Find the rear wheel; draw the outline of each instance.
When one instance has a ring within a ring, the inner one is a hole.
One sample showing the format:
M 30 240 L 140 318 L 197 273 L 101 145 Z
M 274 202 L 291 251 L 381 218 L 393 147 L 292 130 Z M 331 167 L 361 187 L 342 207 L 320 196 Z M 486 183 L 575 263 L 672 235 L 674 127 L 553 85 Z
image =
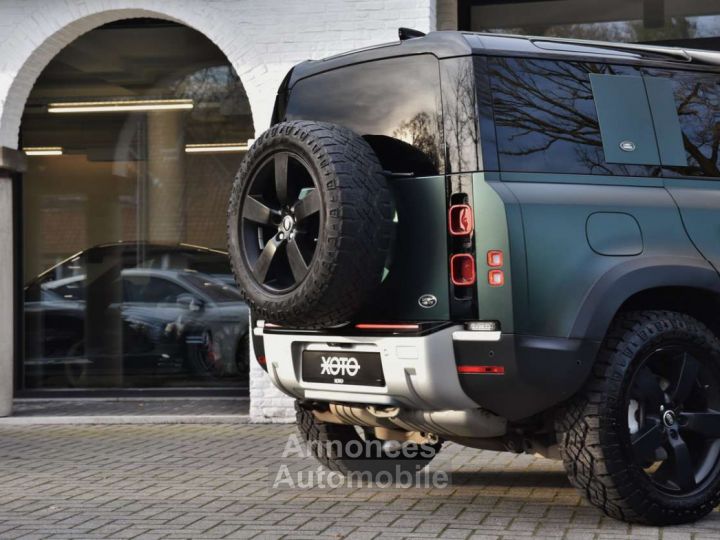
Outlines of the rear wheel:
M 589 501 L 611 516 L 628 521 L 657 525 L 690 522 L 707 515 L 720 501 L 720 343 L 710 330 L 696 320 L 684 314 L 662 311 L 623 314 L 614 324 L 604 343 L 587 388 L 559 415 L 558 428 L 563 460 L 571 482 L 583 491 Z

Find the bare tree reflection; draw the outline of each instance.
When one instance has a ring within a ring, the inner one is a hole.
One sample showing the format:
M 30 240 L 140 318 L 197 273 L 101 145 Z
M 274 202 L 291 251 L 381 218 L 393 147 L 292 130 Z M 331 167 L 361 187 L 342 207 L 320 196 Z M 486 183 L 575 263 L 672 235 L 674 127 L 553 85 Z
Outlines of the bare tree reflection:
M 640 72 L 626 67 L 584 62 L 553 62 L 540 60 L 501 58 L 490 63 L 493 82 L 494 105 L 500 157 L 506 159 L 506 170 L 537 170 L 539 158 L 555 172 L 585 172 L 621 175 L 648 174 L 642 166 L 605 163 L 599 125 L 588 74 L 597 73 L 640 76 Z M 684 146 L 689 158 L 689 167 L 671 167 L 676 173 L 719 177 L 720 173 L 718 162 L 720 150 L 720 91 L 717 78 L 709 75 L 655 70 L 649 70 L 645 75 L 669 78 L 673 81 L 676 101 L 682 129 Z M 651 169 L 650 174 L 658 175 L 660 168 Z
M 448 169 L 453 172 L 473 170 L 477 163 L 478 125 L 475 110 L 475 88 L 474 71 L 472 66 L 469 62 L 458 65 L 456 69 L 446 70 L 443 77 L 447 82 L 443 83 L 444 97 L 444 115 L 445 139 L 448 152 Z
M 696 175 L 720 177 L 720 169 L 717 165 L 720 151 L 720 92 L 718 88 L 718 78 L 702 74 L 670 72 L 654 72 L 658 76 L 668 77 L 672 79 L 679 117 L 683 133 L 683 144 L 689 157 L 688 168 L 672 168 L 677 172 Z
M 438 170 L 440 163 L 440 135 L 441 131 L 440 127 L 440 116 L 431 114 L 427 112 L 420 112 L 407 121 L 401 123 L 399 127 L 393 131 L 393 137 L 407 143 L 422 153 L 426 158 L 432 162 L 433 169 Z
M 595 110 L 588 73 L 613 73 L 612 68 L 599 64 L 507 59 L 500 58 L 491 63 L 496 121 L 501 156 L 523 156 L 548 152 L 571 162 L 563 163 L 564 168 L 574 166 L 572 172 L 587 172 L 613 174 L 615 167 L 605 163 L 598 120 Z

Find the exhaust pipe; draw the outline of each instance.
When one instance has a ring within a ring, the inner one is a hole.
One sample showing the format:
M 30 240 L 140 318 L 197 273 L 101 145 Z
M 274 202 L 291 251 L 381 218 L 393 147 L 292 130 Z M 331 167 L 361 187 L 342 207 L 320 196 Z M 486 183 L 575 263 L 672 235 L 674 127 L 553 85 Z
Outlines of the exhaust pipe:
M 501 437 L 507 433 L 507 420 L 483 409 L 432 411 L 404 410 L 396 407 L 383 409 L 371 406 L 367 407 L 329 403 L 327 411 L 313 411 L 316 418 L 323 422 L 353 425 L 390 430 L 401 430 L 407 432 L 417 432 L 437 435 L 446 438 L 458 437 L 481 438 Z

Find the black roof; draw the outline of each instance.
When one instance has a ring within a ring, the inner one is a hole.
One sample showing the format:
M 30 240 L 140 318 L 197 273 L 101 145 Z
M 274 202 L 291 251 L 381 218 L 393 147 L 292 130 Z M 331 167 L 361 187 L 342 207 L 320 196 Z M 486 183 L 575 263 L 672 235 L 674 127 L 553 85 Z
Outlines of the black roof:
M 487 55 L 507 55 L 595 60 L 610 60 L 618 62 L 653 62 L 720 67 L 720 52 L 698 50 L 639 44 L 630 44 L 556 38 L 452 31 L 436 31 L 421 37 L 388 43 L 344 53 L 319 60 L 311 60 L 299 64 L 293 69 L 289 82 L 290 86 L 300 79 L 314 74 L 348 65 L 386 58 L 422 54 L 432 54 L 439 58 L 466 56 L 474 54 Z

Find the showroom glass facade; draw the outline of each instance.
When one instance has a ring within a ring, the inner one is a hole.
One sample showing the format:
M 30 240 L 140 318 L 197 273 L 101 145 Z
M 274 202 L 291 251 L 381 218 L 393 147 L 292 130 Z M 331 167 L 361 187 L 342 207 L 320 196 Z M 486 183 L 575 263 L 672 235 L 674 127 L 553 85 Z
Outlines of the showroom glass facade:
M 239 386 L 247 385 L 247 310 L 234 286 L 225 251 L 225 214 L 232 181 L 254 131 L 250 107 L 240 80 L 222 52 L 203 35 L 187 27 L 159 21 L 129 20 L 98 28 L 78 38 L 53 59 L 36 82 L 27 102 L 21 126 L 21 143 L 29 165 L 22 184 L 24 310 L 21 385 L 22 389 Z
M 464 30 L 623 42 L 637 42 L 660 43 L 706 49 L 720 50 L 720 3 L 716 0 L 575 0 L 527 0 L 515 1 L 485 0 L 459 0 L 458 21 L 460 29 Z

